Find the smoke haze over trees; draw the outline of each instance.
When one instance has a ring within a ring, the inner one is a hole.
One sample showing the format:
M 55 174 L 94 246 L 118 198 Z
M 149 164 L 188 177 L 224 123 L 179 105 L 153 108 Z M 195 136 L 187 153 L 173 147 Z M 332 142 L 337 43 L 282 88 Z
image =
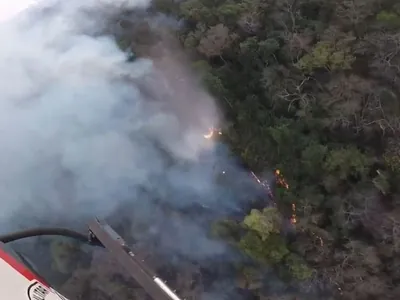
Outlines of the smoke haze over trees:
M 195 0 L 156 0 L 152 3 L 129 1 L 52 1 L 0 26 L 0 36 L 3 40 L 0 52 L 1 99 L 0 136 L 0 190 L 2 194 L 2 231 L 43 223 L 82 227 L 89 218 L 98 215 L 109 219 L 123 236 L 138 247 L 140 253 L 188 299 L 343 299 L 347 300 L 398 299 L 400 227 L 399 195 L 400 163 L 399 117 L 400 7 L 395 1 L 377 0 L 291 0 L 223 1 Z M 128 278 L 119 278 L 120 285 L 110 283 L 118 269 L 98 252 L 87 267 L 89 251 L 77 251 L 78 245 L 55 240 L 28 246 L 52 254 L 52 269 L 49 273 L 57 275 L 59 285 L 74 299 L 142 299 L 141 291 Z M 249 169 L 270 182 L 274 195 L 273 202 L 249 175 Z M 274 184 L 273 169 L 280 169 L 291 187 L 286 189 Z M 210 127 L 221 128 L 221 135 L 211 141 L 203 137 Z M 133 63 L 126 63 L 126 52 L 129 48 L 138 57 Z M 295 212 L 297 224 L 288 222 Z

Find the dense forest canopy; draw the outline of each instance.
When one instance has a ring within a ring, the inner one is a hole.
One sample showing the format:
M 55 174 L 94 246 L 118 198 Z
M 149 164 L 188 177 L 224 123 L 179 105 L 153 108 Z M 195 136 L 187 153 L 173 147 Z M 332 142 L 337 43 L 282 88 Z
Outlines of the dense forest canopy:
M 399 266 L 400 217 L 398 184 L 400 168 L 399 158 L 400 84 L 400 6 L 396 1 L 374 0 L 340 0 L 336 1 L 302 0 L 215 1 L 201 0 L 176 1 L 158 0 L 154 2 L 158 10 L 184 21 L 184 25 L 178 34 L 183 46 L 194 59 L 193 67 L 202 74 L 204 82 L 223 106 L 229 125 L 222 130 L 232 148 L 254 171 L 281 169 L 290 185 L 290 189 L 278 188 L 275 195 L 278 206 L 252 211 L 241 223 L 225 221 L 220 228 L 224 236 L 261 264 L 251 269 L 253 273 L 244 272 L 244 286 L 252 290 L 259 299 L 292 299 L 290 293 L 275 295 L 266 292 L 262 284 L 257 284 L 257 279 L 265 266 L 277 268 L 281 276 L 305 293 L 316 289 L 329 290 L 335 299 L 397 299 L 400 295 L 398 284 L 400 279 Z M 282 218 L 286 219 L 294 202 L 298 219 L 294 232 L 284 233 Z
M 268 170 L 280 170 L 289 186 L 275 185 L 273 201 L 262 207 L 252 207 L 244 218 L 223 218 L 212 226 L 214 236 L 224 240 L 248 258 L 247 262 L 234 267 L 237 287 L 248 292 L 252 299 L 269 300 L 288 299 L 344 299 L 348 300 L 381 299 L 400 299 L 400 191 L 398 183 L 400 178 L 400 5 L 392 0 L 213 0 L 155 0 L 152 9 L 182 22 L 173 32 L 192 61 L 192 69 L 201 76 L 204 84 L 223 109 L 225 121 L 217 138 L 223 139 L 248 168 L 258 174 Z M 151 43 L 152 37 L 147 26 L 138 26 L 130 36 L 119 40 L 121 48 L 129 48 L 140 57 L 148 55 L 146 43 Z M 63 247 L 53 246 L 54 256 L 65 258 Z M 190 290 L 190 285 L 182 278 L 183 289 Z M 153 46 L 154 55 L 163 50 Z M 188 299 L 198 299 L 195 291 Z M 297 222 L 289 222 L 295 216 Z

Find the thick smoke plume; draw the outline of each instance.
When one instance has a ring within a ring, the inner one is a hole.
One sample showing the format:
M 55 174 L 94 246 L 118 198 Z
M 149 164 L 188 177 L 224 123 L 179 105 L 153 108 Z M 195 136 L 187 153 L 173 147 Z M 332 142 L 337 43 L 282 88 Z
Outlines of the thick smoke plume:
M 210 126 L 218 125 L 218 111 L 212 99 L 176 58 L 163 55 L 164 59 L 139 59 L 132 63 L 126 63 L 126 56 L 118 47 L 113 37 L 104 33 L 119 14 L 129 9 L 146 8 L 147 0 L 84 0 L 45 1 L 9 22 L 0 25 L 0 91 L 0 182 L 2 231 L 14 230 L 18 227 L 36 226 L 40 223 L 57 224 L 72 224 L 86 221 L 94 216 L 107 217 L 116 213 L 122 205 L 129 204 L 133 211 L 124 211 L 124 216 L 130 216 L 150 227 L 150 233 L 161 235 L 160 248 L 168 252 L 189 255 L 197 258 L 224 254 L 224 245 L 208 239 L 200 224 L 166 215 L 157 203 L 180 209 L 195 204 L 221 211 L 235 209 L 234 197 L 240 195 L 216 183 L 215 164 L 222 161 L 218 149 L 202 136 Z M 231 165 L 231 172 L 241 173 Z M 144 240 L 146 236 L 137 237 Z

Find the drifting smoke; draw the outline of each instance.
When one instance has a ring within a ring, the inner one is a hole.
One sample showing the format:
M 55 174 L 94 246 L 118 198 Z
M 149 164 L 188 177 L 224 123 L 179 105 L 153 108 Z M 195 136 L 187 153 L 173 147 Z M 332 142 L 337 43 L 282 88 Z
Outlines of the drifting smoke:
M 153 224 L 152 233 L 166 233 L 161 241 L 161 248 L 198 257 L 224 253 L 224 246 L 207 238 L 205 232 L 197 225 L 166 217 L 153 205 L 154 199 L 180 209 L 195 203 L 221 210 L 235 209 L 235 193 L 215 184 L 215 162 L 222 163 L 216 149 L 203 136 L 211 124 L 218 124 L 218 114 L 213 100 L 192 80 L 182 64 L 172 57 L 158 60 L 144 59 L 128 64 L 125 55 L 117 46 L 113 37 L 102 34 L 117 16 L 128 9 L 144 8 L 149 4 L 143 0 L 85 0 L 66 1 L 49 1 L 27 11 L 12 21 L 0 25 L 0 87 L 1 91 L 0 108 L 0 192 L 2 196 L 0 215 L 3 231 L 14 229 L 19 226 L 36 226 L 40 223 L 57 224 L 70 224 L 84 222 L 93 216 L 109 217 L 123 204 L 129 203 L 135 211 L 124 213 L 148 224 Z
M 195 204 L 220 212 L 238 210 L 238 198 L 244 198 L 248 190 L 242 188 L 251 178 L 228 160 L 222 144 L 217 147 L 203 136 L 211 125 L 218 125 L 218 111 L 212 99 L 197 83 L 176 56 L 165 55 L 157 59 L 139 59 L 132 63 L 126 63 L 126 55 L 117 46 L 114 37 L 105 35 L 111 23 L 123 12 L 129 9 L 144 8 L 149 4 L 143 0 L 72 0 L 68 1 L 48 1 L 25 12 L 17 18 L 0 25 L 0 91 L 0 192 L 2 197 L 0 215 L 3 231 L 42 224 L 71 226 L 84 223 L 94 216 L 106 218 L 114 214 L 125 204 L 133 209 L 123 214 L 148 227 L 143 235 L 135 237 L 144 242 L 152 235 L 157 236 L 158 248 L 167 253 L 201 259 L 227 254 L 224 244 L 209 239 L 201 223 L 173 217 L 164 213 L 159 203 L 181 210 Z M 216 183 L 216 164 L 221 164 L 238 181 L 227 188 Z

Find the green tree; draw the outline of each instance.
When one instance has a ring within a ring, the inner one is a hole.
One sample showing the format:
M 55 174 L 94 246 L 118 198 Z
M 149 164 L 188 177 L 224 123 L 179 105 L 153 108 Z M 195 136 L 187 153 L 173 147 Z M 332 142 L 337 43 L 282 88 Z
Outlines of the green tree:
M 185 19 L 192 20 L 198 22 L 212 22 L 213 19 L 215 19 L 215 15 L 213 9 L 208 7 L 204 5 L 202 1 L 198 0 L 186 0 L 188 1 L 183 1 L 180 5 L 180 9 L 179 9 L 181 16 L 185 18 Z
M 348 146 L 338 149 L 334 149 L 329 152 L 326 160 L 324 164 L 324 167 L 327 172 L 336 176 L 342 180 L 347 180 L 350 176 L 361 177 L 365 177 L 367 173 L 372 162 L 369 158 L 354 146 Z
M 202 37 L 203 37 L 207 29 L 205 24 L 201 23 L 198 23 L 195 28 L 187 33 L 183 38 L 183 43 L 186 49 L 196 49 L 198 46 Z
M 258 233 L 258 234 L 264 242 L 271 234 L 275 233 L 279 233 L 280 226 L 281 222 L 281 217 L 277 209 L 273 207 L 268 207 L 270 208 L 265 208 L 262 212 L 256 209 L 252 209 L 249 215 L 244 218 L 243 224 L 248 228 Z
M 339 70 L 343 70 L 350 69 L 355 57 L 351 54 L 350 49 L 346 48 L 342 49 L 336 49 L 334 45 L 330 42 L 321 41 L 316 44 L 309 54 L 304 55 L 295 65 L 299 69 L 308 73 L 311 73 L 314 69 L 321 68 L 325 68 L 332 71 Z
M 248 231 L 242 238 L 239 243 L 239 247 L 248 255 L 257 261 L 261 262 L 265 264 L 272 265 L 276 264 L 282 261 L 285 256 L 289 253 L 289 251 L 282 237 L 276 234 L 270 235 L 268 239 L 262 240 L 260 236 L 254 231 Z
M 400 15 L 397 13 L 392 11 L 382 10 L 384 11 L 379 12 L 376 17 L 377 21 L 381 22 L 387 25 L 396 27 L 400 26 Z
M 238 20 L 240 15 L 244 12 L 244 7 L 241 5 L 237 3 L 228 3 L 230 2 L 223 4 L 216 9 L 216 13 L 218 16 L 219 21 L 227 25 L 234 25 L 237 21 Z
M 302 164 L 304 168 L 304 173 L 314 178 L 320 176 L 323 169 L 323 164 L 326 156 L 328 152 L 328 147 L 317 143 L 312 143 L 303 150 L 301 154 L 301 158 Z
M 392 138 L 387 141 L 387 146 L 383 155 L 383 159 L 388 168 L 392 171 L 396 173 L 400 173 L 400 144 L 398 140 L 393 138 Z
M 235 35 L 231 34 L 228 27 L 220 23 L 216 25 L 211 27 L 206 31 L 201 39 L 197 48 L 199 53 L 203 54 L 208 57 L 218 56 L 222 55 L 222 52 L 232 44 L 236 37 Z
M 285 263 L 288 268 L 289 273 L 291 277 L 297 280 L 303 281 L 311 278 L 313 274 L 313 270 L 307 266 L 306 262 L 299 256 L 293 253 L 292 253 L 285 257 Z

